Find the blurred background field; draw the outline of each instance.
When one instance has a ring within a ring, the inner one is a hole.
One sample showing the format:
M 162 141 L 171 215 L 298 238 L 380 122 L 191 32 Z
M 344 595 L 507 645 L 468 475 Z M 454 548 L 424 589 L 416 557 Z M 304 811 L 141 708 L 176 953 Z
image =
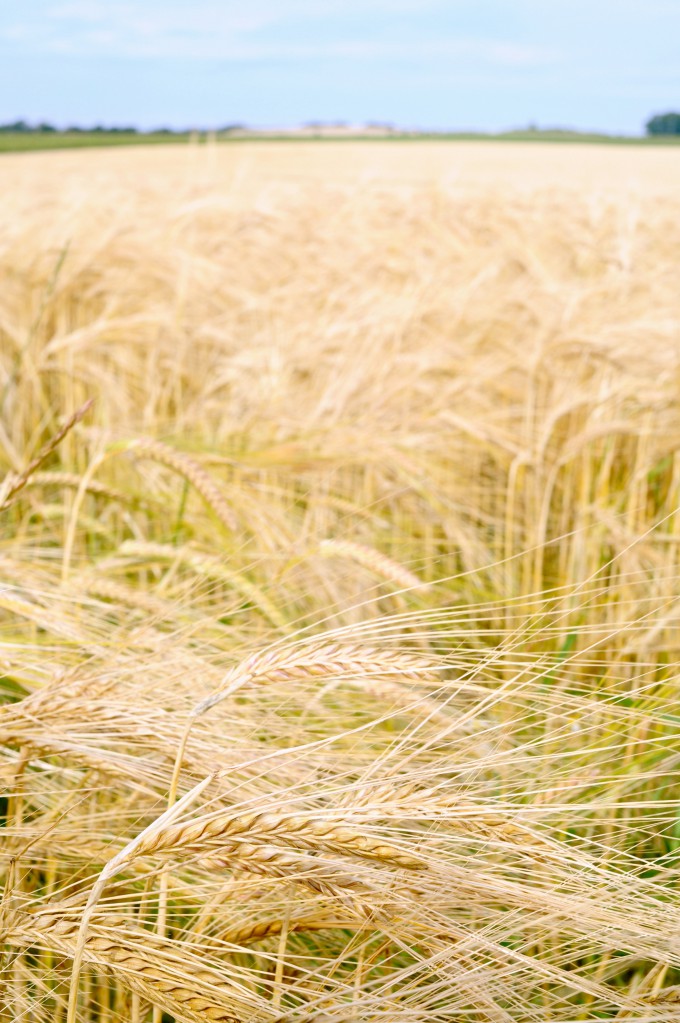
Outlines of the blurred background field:
M 678 1003 L 678 701 L 680 493 L 679 149 L 502 143 L 260 143 L 4 155 L 0 161 L 0 387 L 2 744 L 7 1020 L 272 1020 L 500 1021 L 671 1020 Z M 156 845 L 128 849 L 138 832 L 205 780 L 178 824 L 163 822 Z M 30 462 L 88 398 L 95 405 L 32 470 Z M 97 876 L 115 853 L 122 864 L 87 915 Z M 82 952 L 79 985 L 70 971 Z
M 124 141 L 113 147 L 49 153 L 6 153 L 0 165 L 0 179 L 9 197 L 25 195 L 31 187 L 54 193 L 63 177 L 65 186 L 85 186 L 89 180 L 136 182 L 151 188 L 209 186 L 215 198 L 253 203 L 263 200 L 262 190 L 283 185 L 380 186 L 398 185 L 439 187 L 448 190 L 494 189 L 530 192 L 557 187 L 624 197 L 628 194 L 662 195 L 679 193 L 680 148 L 671 141 L 629 140 L 629 144 L 557 141 L 553 143 L 481 140 L 454 141 L 438 140 L 308 140 L 270 141 L 265 139 L 166 145 L 158 135 L 154 147 L 138 147 L 139 135 L 130 149 Z

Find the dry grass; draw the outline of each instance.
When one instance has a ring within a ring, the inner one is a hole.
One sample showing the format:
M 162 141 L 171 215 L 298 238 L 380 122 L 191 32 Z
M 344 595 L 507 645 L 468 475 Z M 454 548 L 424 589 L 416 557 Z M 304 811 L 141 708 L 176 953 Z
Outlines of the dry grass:
M 675 1019 L 680 983 L 678 716 L 680 434 L 677 257 L 679 200 L 640 192 L 452 192 L 431 185 L 292 188 L 240 200 L 194 152 L 196 175 L 134 173 L 136 151 L 123 181 L 111 170 L 83 192 L 81 164 L 34 156 L 25 182 L 6 177 L 0 237 L 0 516 L 0 780 L 3 968 L 0 1019 L 89 1023 L 211 1020 L 516 1023 Z

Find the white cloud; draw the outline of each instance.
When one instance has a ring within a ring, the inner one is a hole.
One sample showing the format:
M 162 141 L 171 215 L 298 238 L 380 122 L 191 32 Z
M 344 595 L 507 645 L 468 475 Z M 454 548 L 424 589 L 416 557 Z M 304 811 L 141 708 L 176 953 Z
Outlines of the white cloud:
M 202 1 L 191 6 L 164 4 L 160 6 L 127 2 L 110 3 L 82 0 L 74 0 L 49 8 L 46 13 L 47 20 L 63 31 L 66 27 L 78 38 L 91 26 L 118 33 L 121 37 L 134 35 L 165 37 L 169 34 L 181 33 L 191 36 L 200 35 L 235 35 L 255 32 L 273 24 L 278 18 L 266 4 L 251 4 L 247 12 L 240 10 L 229 10 L 224 4 Z
M 442 0 L 326 0 L 323 4 L 310 0 L 251 0 L 245 10 L 243 5 L 215 0 L 196 0 L 190 5 L 179 0 L 148 0 L 144 3 L 134 3 L 129 0 L 69 0 L 47 8 L 46 17 L 58 21 L 71 21 L 119 28 L 142 26 L 159 33 L 177 30 L 192 33 L 202 30 L 211 33 L 226 31 L 233 32 L 250 32 L 300 19 L 310 25 L 336 15 L 410 14 L 426 14 L 428 9 L 440 7 Z
M 276 6 L 267 0 L 252 0 L 246 11 L 212 0 L 200 0 L 192 6 L 154 3 L 110 2 L 103 0 L 68 0 L 48 7 L 43 18 L 28 24 L 19 20 L 0 30 L 0 36 L 11 42 L 22 43 L 34 52 L 93 57 L 195 59 L 242 62 L 267 60 L 302 61 L 317 59 L 398 60 L 448 59 L 507 68 L 531 68 L 556 61 L 555 50 L 495 39 L 440 37 L 398 39 L 357 37 L 355 29 L 327 42 L 315 39 L 315 27 L 320 15 L 319 5 L 303 0 L 285 0 Z M 422 0 L 417 7 L 413 0 L 372 0 L 370 10 L 423 11 Z M 327 0 L 323 7 L 323 15 L 363 10 L 357 0 Z M 286 26 L 285 38 L 277 42 L 276 31 L 279 26 Z M 298 26 L 298 39 L 291 31 L 291 23 Z M 310 15 L 310 20 L 295 21 L 303 15 Z

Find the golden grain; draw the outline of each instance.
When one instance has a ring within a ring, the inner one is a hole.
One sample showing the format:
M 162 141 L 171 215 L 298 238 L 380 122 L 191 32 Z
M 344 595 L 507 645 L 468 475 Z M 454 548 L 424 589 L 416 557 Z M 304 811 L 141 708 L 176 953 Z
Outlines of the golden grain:
M 677 826 L 680 496 L 678 148 L 587 147 L 277 146 L 249 145 L 1 158 L 0 475 L 4 476 L 0 546 L 0 877 L 0 930 L 7 946 L 0 1017 L 41 1023 L 155 1019 L 239 1021 L 561 1023 L 598 1018 L 664 1023 L 672 1017 L 680 978 Z M 74 410 L 96 398 L 88 418 L 75 425 Z

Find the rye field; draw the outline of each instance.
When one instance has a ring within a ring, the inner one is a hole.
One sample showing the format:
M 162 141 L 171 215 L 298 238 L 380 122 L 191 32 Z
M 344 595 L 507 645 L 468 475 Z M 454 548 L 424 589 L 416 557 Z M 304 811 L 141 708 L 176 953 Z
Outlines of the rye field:
M 0 544 L 0 1020 L 4 1023 L 570 1023 L 599 1020 L 657 1023 L 680 1020 L 680 364 L 680 150 L 676 148 L 410 143 L 208 145 L 6 155 L 0 158 Z

